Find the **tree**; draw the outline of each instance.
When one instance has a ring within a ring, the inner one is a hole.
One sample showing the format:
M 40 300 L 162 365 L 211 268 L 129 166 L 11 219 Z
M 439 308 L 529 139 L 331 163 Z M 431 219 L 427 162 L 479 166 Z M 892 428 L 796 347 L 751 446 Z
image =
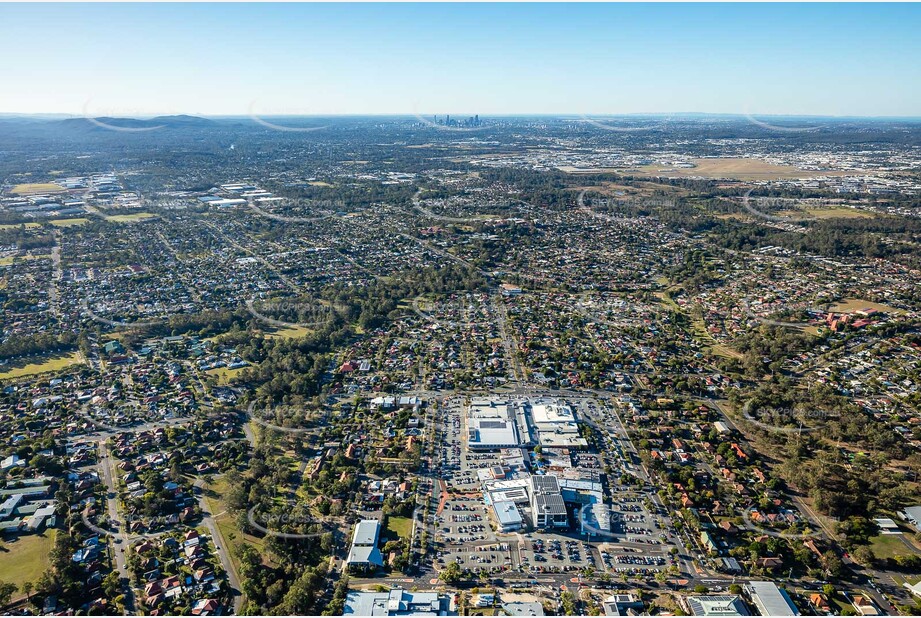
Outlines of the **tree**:
M 869 546 L 862 545 L 855 549 L 852 555 L 857 562 L 864 566 L 872 566 L 876 559 L 875 554 Z
M 13 595 L 17 590 L 17 585 L 0 581 L 0 605 L 7 605 L 10 601 Z
M 104 579 L 102 583 L 106 595 L 110 598 L 117 594 L 121 587 L 118 571 L 111 571 Z
M 829 550 L 822 555 L 821 560 L 824 568 L 830 577 L 839 578 L 843 575 L 845 569 L 844 564 L 838 556 L 833 551 Z
M 462 578 L 462 571 L 458 562 L 454 561 L 447 565 L 445 569 L 439 574 L 439 579 L 449 585 L 457 583 Z
M 560 594 L 560 599 L 562 615 L 571 616 L 577 615 L 576 606 L 576 600 L 573 594 L 567 590 Z
M 897 554 L 893 559 L 898 567 L 907 570 L 921 570 L 921 557 L 915 555 Z

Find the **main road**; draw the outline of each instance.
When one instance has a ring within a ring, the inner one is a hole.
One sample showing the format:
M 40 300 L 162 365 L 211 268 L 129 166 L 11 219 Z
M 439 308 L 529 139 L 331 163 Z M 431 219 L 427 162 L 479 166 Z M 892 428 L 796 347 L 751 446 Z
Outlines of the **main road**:
M 116 526 L 117 532 L 109 534 L 116 540 L 113 549 L 114 560 L 119 574 L 124 596 L 124 615 L 136 615 L 134 592 L 131 586 L 131 578 L 127 566 L 125 553 L 129 538 L 126 532 L 126 524 L 122 525 L 118 518 L 117 495 L 112 468 L 113 463 L 107 449 L 104 439 L 100 439 L 97 443 L 98 458 L 97 462 L 98 472 L 106 487 L 106 499 L 109 520 Z

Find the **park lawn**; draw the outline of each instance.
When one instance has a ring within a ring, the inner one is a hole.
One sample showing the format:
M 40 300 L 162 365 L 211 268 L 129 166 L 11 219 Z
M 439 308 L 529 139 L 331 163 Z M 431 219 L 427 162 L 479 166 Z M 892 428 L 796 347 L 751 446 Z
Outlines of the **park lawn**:
M 50 183 L 23 183 L 13 187 L 10 193 L 17 195 L 26 195 L 46 193 L 66 191 L 66 189 L 58 184 Z
M 389 516 L 386 531 L 402 539 L 408 539 L 412 531 L 413 522 L 411 518 L 405 517 L 399 517 Z
M 21 227 L 28 229 L 33 229 L 41 226 L 36 222 L 23 222 L 25 223 L 11 224 L 4 224 L 0 225 L 0 230 L 17 229 Z
M 708 346 L 709 353 L 726 358 L 742 359 L 744 355 L 728 346 L 717 342 L 707 330 L 703 319 L 693 319 L 693 334 L 703 343 Z M 663 294 L 663 301 L 667 298 Z
M 59 227 L 67 227 L 78 226 L 83 225 L 89 222 L 89 218 L 74 218 L 70 219 L 57 219 L 48 221 L 53 225 Z
M 663 304 L 675 311 L 679 312 L 683 311 L 679 305 L 678 306 L 668 293 L 664 291 L 656 292 L 654 294 L 661 302 Z
M 267 331 L 267 336 L 270 338 L 299 338 L 304 337 L 310 333 L 312 329 L 298 325 L 292 326 L 280 327 Z
M 725 358 L 740 359 L 744 357 L 744 355 L 728 346 L 720 343 L 715 343 L 708 348 L 711 354 Z
M 252 546 L 262 554 L 264 550 L 265 539 L 241 532 L 236 523 L 235 517 L 228 511 L 222 497 L 228 490 L 226 479 L 219 478 L 204 488 L 206 495 L 205 499 L 209 510 L 229 549 L 229 553 L 238 571 L 240 566 L 237 556 L 237 551 L 244 543 Z
M 240 367 L 232 369 L 224 367 L 208 370 L 204 373 L 207 375 L 216 376 L 219 385 L 225 385 L 229 383 L 232 378 L 236 376 L 249 366 L 245 367 Z
M 120 222 L 134 222 L 148 219 L 156 217 L 155 214 L 147 212 L 142 212 L 140 213 L 128 214 L 110 215 L 105 217 L 107 221 L 119 223 Z
M 58 371 L 67 367 L 81 362 L 81 357 L 78 351 L 70 353 L 63 353 L 42 357 L 34 357 L 10 361 L 4 365 L 0 366 L 0 380 L 10 379 L 50 372 Z
M 41 534 L 22 535 L 10 541 L 2 541 L 0 552 L 0 581 L 14 584 L 18 586 L 26 582 L 36 583 L 44 571 L 51 567 L 49 555 L 53 547 L 57 532 L 55 529 L 48 529 Z M 18 591 L 13 597 L 20 596 Z

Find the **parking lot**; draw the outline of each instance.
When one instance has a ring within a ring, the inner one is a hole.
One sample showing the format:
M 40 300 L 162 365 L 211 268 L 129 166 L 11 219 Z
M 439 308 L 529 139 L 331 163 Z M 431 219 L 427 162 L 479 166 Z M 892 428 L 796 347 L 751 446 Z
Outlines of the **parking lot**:
M 521 545 L 519 553 L 521 565 L 532 572 L 565 572 L 578 571 L 588 567 L 598 569 L 600 557 L 596 548 L 586 541 L 577 539 L 570 535 L 553 533 L 529 533 L 524 535 L 524 541 Z
M 576 573 L 588 568 L 614 575 L 648 573 L 665 569 L 673 563 L 664 531 L 668 524 L 667 515 L 660 512 L 654 497 L 635 485 L 623 485 L 618 482 L 621 474 L 635 474 L 637 469 L 633 446 L 609 403 L 591 399 L 581 399 L 577 403 L 581 417 L 589 419 L 599 435 L 603 452 L 580 452 L 572 454 L 572 466 L 578 469 L 601 472 L 607 465 L 616 471 L 607 478 L 606 492 L 610 498 L 612 532 L 591 538 L 579 533 L 578 514 L 571 517 L 572 531 L 527 531 L 497 535 L 494 531 L 481 492 L 483 480 L 491 477 L 491 468 L 504 464 L 501 453 L 473 451 L 466 449 L 466 425 L 462 398 L 454 398 L 445 402 L 437 420 L 438 445 L 435 462 L 438 473 L 448 494 L 434 520 L 435 538 L 437 546 L 436 564 L 439 568 L 455 560 L 465 570 L 492 572 L 511 570 L 530 573 Z
M 464 547 L 458 547 L 439 552 L 437 559 L 439 566 L 455 561 L 462 567 L 476 571 L 483 571 L 492 572 L 509 570 L 515 567 L 512 546 L 505 542 L 495 542 L 490 544 Z
M 495 542 L 496 537 L 491 527 L 481 498 L 470 496 L 456 496 L 451 498 L 445 503 L 444 508 L 440 514 L 436 516 L 437 539 L 444 544 L 446 548 L 466 544 L 479 544 Z

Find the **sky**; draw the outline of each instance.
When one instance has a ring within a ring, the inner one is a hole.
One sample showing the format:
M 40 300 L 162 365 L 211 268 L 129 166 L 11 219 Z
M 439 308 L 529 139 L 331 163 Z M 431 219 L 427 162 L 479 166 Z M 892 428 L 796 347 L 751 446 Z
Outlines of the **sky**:
M 0 112 L 124 116 L 185 113 L 205 115 L 450 114 L 578 114 L 590 116 L 683 112 L 852 116 L 921 116 L 921 4 L 186 4 L 67 4 L 0 4 Z

